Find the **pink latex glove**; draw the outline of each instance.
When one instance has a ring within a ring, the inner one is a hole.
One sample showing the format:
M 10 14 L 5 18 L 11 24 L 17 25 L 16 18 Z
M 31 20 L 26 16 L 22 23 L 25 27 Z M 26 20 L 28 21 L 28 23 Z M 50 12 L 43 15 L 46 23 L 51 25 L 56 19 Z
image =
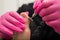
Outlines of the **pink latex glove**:
M 25 28 L 25 21 L 23 17 L 16 12 L 10 11 L 11 12 L 6 12 L 5 14 L 1 16 L 0 21 L 0 37 L 7 37 L 4 35 L 12 36 L 13 34 L 13 32 L 23 32 L 23 31 Z
M 38 0 L 36 0 L 36 2 L 34 3 L 34 6 L 33 6 L 34 9 L 36 14 L 40 15 L 42 18 L 42 20 L 46 22 L 47 25 L 49 25 L 51 27 L 54 28 L 54 29 L 56 32 L 60 32 L 60 0 L 44 0 L 42 2 L 40 1 L 40 3 L 39 2 L 37 2 Z M 36 2 L 39 4 L 36 4 Z M 37 5 L 37 8 L 36 5 Z

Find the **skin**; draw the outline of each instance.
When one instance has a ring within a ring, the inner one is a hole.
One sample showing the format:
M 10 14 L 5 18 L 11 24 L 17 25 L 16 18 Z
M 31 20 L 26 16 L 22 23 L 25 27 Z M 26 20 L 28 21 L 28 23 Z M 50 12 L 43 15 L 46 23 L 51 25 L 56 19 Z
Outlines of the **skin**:
M 30 36 L 31 32 L 30 34 L 29 23 L 30 23 L 28 17 L 29 19 L 28 14 L 28 12 L 24 12 L 20 14 L 21 16 L 25 18 L 25 23 L 26 27 L 24 31 L 21 33 L 17 32 L 19 33 L 14 32 L 13 40 L 30 40 Z

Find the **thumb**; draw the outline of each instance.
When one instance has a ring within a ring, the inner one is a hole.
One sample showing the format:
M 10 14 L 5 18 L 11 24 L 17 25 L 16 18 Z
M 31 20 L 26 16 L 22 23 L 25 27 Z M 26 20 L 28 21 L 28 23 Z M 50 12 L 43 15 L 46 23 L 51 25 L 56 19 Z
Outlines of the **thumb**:
M 42 0 L 35 0 L 35 2 L 33 6 L 33 9 L 36 9 L 39 4 L 41 4 Z

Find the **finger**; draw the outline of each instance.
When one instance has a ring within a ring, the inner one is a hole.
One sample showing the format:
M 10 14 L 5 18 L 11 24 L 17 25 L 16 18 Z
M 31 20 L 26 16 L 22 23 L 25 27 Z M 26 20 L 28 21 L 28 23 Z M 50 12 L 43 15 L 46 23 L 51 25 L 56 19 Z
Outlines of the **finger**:
M 7 14 L 7 16 L 5 16 L 5 19 L 12 24 L 15 25 L 17 27 L 22 29 L 25 29 L 25 27 L 23 23 L 20 22 L 11 16 Z M 8 16 L 8 17 L 7 17 Z
M 5 38 L 8 39 L 6 38 L 11 36 L 12 35 L 8 35 L 0 31 L 0 38 Z
M 10 29 L 17 32 L 22 32 L 22 29 L 18 28 L 20 27 L 17 27 L 4 19 L 3 20 L 2 18 L 1 23 L 9 29 Z
M 37 4 L 37 0 L 35 0 L 33 7 L 35 9 L 38 5 Z
M 2 38 L 4 34 L 0 32 L 0 38 Z
M 5 27 L 4 25 L 0 25 L 0 31 L 11 36 L 12 36 L 13 32 Z
M 58 7 L 54 5 L 53 5 L 49 7 L 41 10 L 39 14 L 42 18 L 43 17 L 47 15 L 49 15 L 57 11 L 55 10 L 58 10 Z
M 11 12 L 13 11 L 9 12 L 8 11 L 9 15 L 10 15 L 22 23 L 26 23 L 25 22 L 22 16 L 21 16 L 16 12 Z
M 56 13 L 53 13 L 49 15 L 43 17 L 42 19 L 45 21 L 49 21 L 56 20 L 60 18 L 60 16 L 59 12 L 54 12 Z
M 40 10 L 41 12 L 42 6 L 41 5 L 43 4 L 39 4 L 39 6 L 34 10 L 35 14 L 39 14 Z
M 43 0 L 42 5 L 43 8 L 46 8 L 54 4 L 55 2 L 55 0 Z
M 53 29 L 57 32 L 60 32 L 60 19 L 52 21 L 49 22 L 46 22 L 46 24 L 53 28 L 55 28 Z
M 38 6 L 42 1 L 43 0 L 35 0 L 35 2 L 33 6 L 33 7 L 35 10 Z

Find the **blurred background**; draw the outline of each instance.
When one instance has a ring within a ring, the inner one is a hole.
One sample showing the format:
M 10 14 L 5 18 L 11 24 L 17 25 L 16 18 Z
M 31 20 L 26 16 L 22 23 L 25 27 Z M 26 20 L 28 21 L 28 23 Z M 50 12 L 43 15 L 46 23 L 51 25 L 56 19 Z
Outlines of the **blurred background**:
M 35 1 L 33 0 L 0 0 L 0 15 L 4 14 L 6 12 L 11 10 L 12 11 L 16 11 L 18 8 L 19 7 L 23 4 L 27 4 Z

